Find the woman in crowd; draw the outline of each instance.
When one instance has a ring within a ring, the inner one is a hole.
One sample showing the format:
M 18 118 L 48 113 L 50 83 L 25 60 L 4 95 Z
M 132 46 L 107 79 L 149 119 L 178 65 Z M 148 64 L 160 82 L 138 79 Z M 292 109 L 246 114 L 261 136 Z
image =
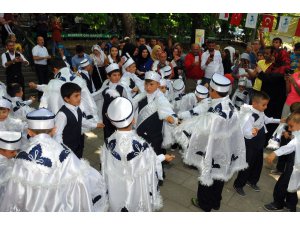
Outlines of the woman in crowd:
M 182 55 L 181 48 L 174 47 L 172 53 L 173 58 L 171 62 L 172 65 L 174 70 L 174 79 L 178 79 L 180 75 L 185 81 L 185 73 L 184 62 L 183 57 L 180 56 Z
M 150 56 L 150 53 L 145 45 L 141 45 L 138 49 L 137 66 L 137 72 L 136 72 L 141 79 L 144 79 L 145 72 L 150 71 L 153 63 L 153 61 Z
M 91 50 L 92 50 L 93 53 L 90 56 L 93 61 L 93 66 L 94 64 L 92 78 L 96 90 L 99 90 L 101 87 L 103 81 L 106 80 L 106 76 L 105 67 L 107 63 L 107 57 L 99 45 L 94 45 Z M 100 78 L 101 76 L 101 80 Z
M 231 67 L 232 67 L 230 55 L 230 51 L 227 49 L 225 49 L 222 53 L 222 61 L 224 69 L 224 74 L 230 74 L 232 71 Z

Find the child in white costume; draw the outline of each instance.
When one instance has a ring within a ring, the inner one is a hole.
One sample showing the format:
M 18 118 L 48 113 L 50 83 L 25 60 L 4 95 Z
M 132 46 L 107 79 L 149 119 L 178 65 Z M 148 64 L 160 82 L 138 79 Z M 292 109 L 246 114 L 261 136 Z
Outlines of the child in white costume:
M 8 85 L 7 89 L 8 95 L 12 98 L 10 98 L 12 102 L 12 116 L 17 119 L 22 119 L 20 120 L 24 121 L 26 120 L 26 116 L 27 114 L 35 109 L 30 107 L 29 105 L 30 105 L 35 101 L 35 97 L 33 96 L 31 96 L 29 100 L 25 101 L 22 100 L 23 95 L 23 91 L 21 85 L 17 83 L 12 83 Z
M 125 61 L 122 67 L 122 70 L 123 74 L 121 78 L 120 82 L 130 90 L 132 99 L 133 98 L 139 93 L 144 92 L 144 81 L 142 80 L 135 74 L 136 70 L 136 65 L 135 61 L 131 58 L 129 54 L 127 52 L 127 55 L 123 57 Z
M 1 97 L 0 100 L 0 131 L 10 131 L 23 132 L 26 128 L 26 123 L 21 121 L 20 119 L 16 119 L 9 116 L 12 105 L 12 101 L 4 97 Z
M 0 202 L 2 202 L 3 192 L 4 194 L 7 183 L 11 176 L 12 170 L 14 163 L 14 159 L 13 159 L 16 155 L 18 150 L 20 149 L 21 143 L 21 133 L 19 132 L 4 131 L 0 131 Z
M 147 212 L 157 210 L 162 207 L 162 199 L 158 187 L 158 179 L 162 180 L 162 169 L 161 162 L 165 160 L 170 161 L 175 157 L 170 155 L 156 155 L 150 144 L 147 143 L 144 139 L 137 135 L 136 131 L 132 130 L 132 125 L 134 122 L 134 110 L 131 102 L 127 98 L 119 97 L 112 101 L 107 110 L 107 114 L 113 125 L 117 127 L 117 131 L 109 137 L 104 146 L 101 154 L 102 172 L 108 188 L 109 205 L 110 205 L 109 211 L 118 212 L 134 212 L 143 211 Z
M 64 145 L 57 142 L 51 137 L 55 133 L 54 124 L 55 115 L 46 109 L 40 109 L 32 112 L 27 115 L 28 123 L 28 133 L 31 137 L 28 145 L 24 146 L 16 158 L 11 177 L 7 184 L 5 193 L 3 195 L 3 199 L 0 203 L 0 211 L 24 211 L 28 212 L 35 211 L 47 212 L 58 211 L 71 211 L 75 212 L 84 211 L 104 211 L 107 207 L 107 201 L 105 184 L 101 174 L 91 167 L 86 161 L 80 160 L 73 154 L 71 150 Z
M 250 100 L 249 93 L 246 89 L 246 79 L 242 78 L 240 78 L 238 82 L 238 87 L 235 92 L 233 96 L 232 97 L 232 101 L 235 107 L 239 110 L 240 110 L 240 107 L 244 104 L 249 104 Z
M 46 108 L 56 114 L 59 110 L 64 104 L 64 102 L 60 94 L 60 89 L 62 85 L 66 82 L 72 82 L 77 84 L 82 88 L 81 94 L 82 100 L 80 104 L 80 108 L 85 114 L 88 119 L 92 122 L 97 123 L 99 119 L 97 114 L 98 110 L 95 102 L 87 87 L 85 80 L 75 74 L 67 67 L 63 60 L 53 60 L 52 64 L 52 68 L 54 75 L 54 79 L 50 80 L 49 85 L 37 85 L 32 82 L 29 83 L 30 87 L 38 90 L 44 92 L 40 102 L 40 108 Z
M 277 150 L 280 146 L 281 139 L 283 132 L 287 131 L 285 129 L 287 125 L 286 123 L 280 123 L 276 130 L 274 132 L 272 136 L 268 142 L 268 146 L 266 148 L 273 149 Z M 294 102 L 290 107 L 291 114 L 292 113 L 300 110 L 300 102 Z
M 121 76 L 119 65 L 115 63 L 113 63 L 108 66 L 105 68 L 107 74 L 108 80 L 108 82 L 104 82 L 102 86 L 97 92 L 93 93 L 93 96 L 96 102 L 98 109 L 98 115 L 100 119 L 100 122 L 103 122 L 105 126 L 104 129 L 104 139 L 107 139 L 116 129 L 111 123 L 107 117 L 106 115 L 107 111 L 107 109 L 112 100 L 116 98 L 117 97 L 125 97 L 129 99 L 131 99 L 131 94 L 128 89 L 128 87 L 127 87 L 120 82 Z
M 165 80 L 166 84 L 167 93 L 166 96 L 167 98 L 170 102 L 174 100 L 173 82 L 170 78 L 170 77 L 172 74 L 172 69 L 171 67 L 167 65 L 168 66 L 166 66 L 159 70 L 159 74 L 160 74 L 163 80 Z
M 209 108 L 211 103 L 211 98 L 207 96 L 209 95 L 208 90 L 205 86 L 199 85 L 198 84 L 194 93 L 194 96 L 192 95 L 193 93 L 190 93 L 191 99 L 195 96 L 196 102 L 193 106 L 193 108 L 189 110 L 185 111 L 182 111 L 178 113 L 178 118 L 183 120 L 191 118 L 194 116 L 197 116 L 208 111 Z
M 177 118 L 173 111 L 172 106 L 161 91 L 159 90 L 160 80 L 161 78 L 159 74 L 153 71 L 148 71 L 145 75 L 145 92 L 139 95 L 133 99 L 134 108 L 136 109 L 136 115 L 135 117 L 137 122 L 136 125 L 137 133 L 142 137 L 149 143 L 151 144 L 157 154 L 165 153 L 165 150 L 162 149 L 162 143 L 165 138 L 165 134 L 169 134 L 163 128 L 164 122 L 167 122 L 169 125 L 174 127 L 177 123 Z
M 230 88 L 230 80 L 223 76 L 218 74 L 214 74 L 210 82 L 210 95 L 212 99 L 211 106 L 207 113 L 201 115 L 185 121 L 175 129 L 175 137 L 184 150 L 183 157 L 184 162 L 190 165 L 196 166 L 200 172 L 197 199 L 193 198 L 191 203 L 205 211 L 218 210 L 221 202 L 224 183 L 232 177 L 234 173 L 247 167 L 246 158 L 246 152 L 244 138 L 240 125 L 237 112 L 228 96 L 228 92 Z
M 276 157 L 289 154 L 295 152 L 293 169 L 290 177 L 288 185 L 287 190 L 289 193 L 290 202 L 293 202 L 293 206 L 291 205 L 286 205 L 286 207 L 292 209 L 291 211 L 296 211 L 296 206 L 298 201 L 297 192 L 300 188 L 300 153 L 300 112 L 296 112 L 290 115 L 289 118 L 290 118 L 288 122 L 290 132 L 291 131 L 292 131 L 293 139 L 286 145 L 281 147 L 277 150 L 271 153 L 266 157 L 266 161 L 270 164 L 272 164 L 272 163 Z M 284 176 L 286 171 L 285 170 L 281 176 Z M 281 191 L 287 191 L 285 190 L 287 189 L 283 190 Z M 281 210 L 283 207 L 282 205 Z

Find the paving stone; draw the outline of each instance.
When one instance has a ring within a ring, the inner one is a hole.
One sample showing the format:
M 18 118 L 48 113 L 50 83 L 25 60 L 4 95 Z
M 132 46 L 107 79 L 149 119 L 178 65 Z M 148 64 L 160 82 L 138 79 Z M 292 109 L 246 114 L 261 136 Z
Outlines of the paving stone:
M 177 168 L 173 167 L 175 168 L 166 169 L 165 171 L 166 175 L 166 179 L 178 184 L 181 184 L 186 180 L 192 176 L 190 174 L 177 169 Z
M 167 200 L 164 200 L 163 205 L 164 205 L 162 209 L 161 208 L 161 212 L 187 212 L 192 211 L 187 207 L 182 206 L 184 205 L 179 204 L 176 202 L 169 199 L 165 199 Z
M 180 185 L 168 180 L 166 180 L 161 188 L 161 194 L 167 198 L 168 199 L 170 199 L 184 206 L 184 207 L 188 207 L 190 204 L 190 200 L 191 198 L 196 196 L 196 192 L 191 191 L 191 190 L 186 188 L 181 185 Z

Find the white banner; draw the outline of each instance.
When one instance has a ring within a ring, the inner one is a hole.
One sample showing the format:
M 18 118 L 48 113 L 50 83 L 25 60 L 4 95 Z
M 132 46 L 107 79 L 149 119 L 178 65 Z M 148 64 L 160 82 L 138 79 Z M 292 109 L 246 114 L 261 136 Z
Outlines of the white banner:
M 248 13 L 246 19 L 245 27 L 250 28 L 256 28 L 257 21 L 258 15 L 257 13 Z
M 229 17 L 229 13 L 220 13 L 219 18 L 219 19 L 228 21 Z
M 278 32 L 286 33 L 288 30 L 289 25 L 291 21 L 291 17 L 286 16 L 282 16 L 281 15 L 279 24 L 278 28 Z

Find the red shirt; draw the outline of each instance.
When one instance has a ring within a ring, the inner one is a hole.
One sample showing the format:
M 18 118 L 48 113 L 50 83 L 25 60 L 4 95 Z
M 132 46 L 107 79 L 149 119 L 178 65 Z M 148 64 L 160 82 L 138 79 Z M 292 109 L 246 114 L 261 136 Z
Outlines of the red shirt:
M 199 53 L 199 65 L 196 66 L 194 65 L 193 64 L 195 60 L 195 56 L 191 53 L 188 53 L 185 58 L 184 65 L 186 69 L 186 77 L 192 79 L 200 79 L 204 76 L 204 72 L 205 71 L 201 70 L 201 53 Z
M 286 50 L 282 49 L 278 49 L 280 50 L 275 51 L 274 55 L 275 57 L 275 64 L 273 68 L 273 73 L 285 74 L 286 72 L 286 70 L 290 69 L 290 58 Z
M 57 42 L 61 42 L 62 40 L 61 36 L 62 28 L 61 24 L 57 22 L 53 22 L 52 25 L 52 40 Z

